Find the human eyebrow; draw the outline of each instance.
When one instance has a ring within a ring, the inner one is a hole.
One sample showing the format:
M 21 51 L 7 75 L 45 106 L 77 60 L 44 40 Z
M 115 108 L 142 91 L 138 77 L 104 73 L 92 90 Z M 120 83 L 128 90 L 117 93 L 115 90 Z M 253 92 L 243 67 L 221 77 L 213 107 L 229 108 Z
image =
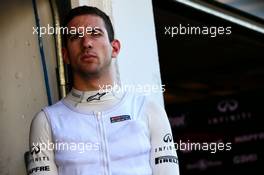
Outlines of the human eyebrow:
M 99 37 L 103 35 L 104 35 L 104 31 L 101 29 L 97 27 L 95 27 L 90 31 L 90 35 L 92 35 L 94 37 Z
M 96 33 L 99 34 L 104 34 L 104 32 L 101 28 L 97 27 L 94 27 L 92 31 L 92 32 L 96 34 Z
M 81 34 L 77 32 L 78 33 L 71 33 L 67 34 L 67 39 L 68 39 L 72 40 L 70 41 L 75 40 L 79 38 L 83 36 Z

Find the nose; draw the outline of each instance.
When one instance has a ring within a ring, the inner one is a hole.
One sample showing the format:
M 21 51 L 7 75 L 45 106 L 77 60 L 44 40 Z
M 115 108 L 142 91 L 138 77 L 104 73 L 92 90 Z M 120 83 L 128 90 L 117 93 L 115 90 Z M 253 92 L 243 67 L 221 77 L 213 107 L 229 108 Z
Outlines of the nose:
M 93 42 L 91 38 L 89 36 L 85 35 L 84 35 L 82 39 L 82 44 L 83 48 L 87 48 L 91 49 L 93 46 Z

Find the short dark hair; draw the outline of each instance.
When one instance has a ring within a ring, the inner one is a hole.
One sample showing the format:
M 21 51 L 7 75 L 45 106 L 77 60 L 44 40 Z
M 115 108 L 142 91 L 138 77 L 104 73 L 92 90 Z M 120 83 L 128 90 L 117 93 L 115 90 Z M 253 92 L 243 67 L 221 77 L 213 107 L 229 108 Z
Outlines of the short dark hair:
M 63 27 L 67 27 L 68 24 L 74 17 L 82 15 L 93 15 L 98 16 L 103 19 L 108 35 L 109 40 L 111 43 L 114 39 L 114 31 L 112 23 L 108 15 L 101 10 L 95 7 L 89 6 L 81 6 L 71 9 L 65 18 L 63 23 Z M 66 39 L 64 35 L 63 39 L 65 39 L 65 44 L 67 40 Z

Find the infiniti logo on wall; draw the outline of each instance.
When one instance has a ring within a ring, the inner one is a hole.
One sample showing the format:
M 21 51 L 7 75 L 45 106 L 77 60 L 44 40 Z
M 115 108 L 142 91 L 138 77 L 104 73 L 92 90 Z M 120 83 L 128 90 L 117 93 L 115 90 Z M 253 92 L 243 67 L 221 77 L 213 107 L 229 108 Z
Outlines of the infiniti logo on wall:
M 229 100 L 224 100 L 219 102 L 217 106 L 217 108 L 220 112 L 224 112 L 231 111 L 231 112 L 236 110 L 238 107 L 238 101 L 237 101 L 233 99 Z

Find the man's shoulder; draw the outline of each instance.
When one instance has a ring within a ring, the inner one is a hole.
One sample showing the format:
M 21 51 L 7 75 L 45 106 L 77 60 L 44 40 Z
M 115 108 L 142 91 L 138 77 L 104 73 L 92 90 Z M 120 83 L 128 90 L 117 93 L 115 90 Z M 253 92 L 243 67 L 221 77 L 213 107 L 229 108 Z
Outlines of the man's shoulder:
M 41 120 L 46 117 L 46 110 L 51 110 L 49 109 L 57 108 L 61 105 L 62 101 L 63 100 L 60 100 L 58 101 L 53 104 L 48 106 L 42 107 L 40 111 L 37 112 L 34 116 L 33 120 Z
M 146 109 L 149 110 L 156 110 L 161 111 L 159 110 L 164 110 L 164 106 L 161 105 L 163 104 L 161 104 L 154 98 L 150 95 L 149 94 L 137 93 L 133 92 L 129 92 L 127 96 L 130 96 L 130 98 L 132 102 L 136 102 L 136 104 L 140 106 L 146 110 Z
M 125 92 L 124 98 L 129 99 L 133 100 L 131 101 L 135 101 L 140 102 L 138 101 L 144 102 L 147 98 L 147 96 L 145 94 L 133 92 Z
M 49 109 L 56 108 L 60 107 L 63 103 L 63 100 L 65 99 L 62 99 L 58 101 L 51 105 L 47 106 L 46 106 L 43 108 L 41 109 Z

